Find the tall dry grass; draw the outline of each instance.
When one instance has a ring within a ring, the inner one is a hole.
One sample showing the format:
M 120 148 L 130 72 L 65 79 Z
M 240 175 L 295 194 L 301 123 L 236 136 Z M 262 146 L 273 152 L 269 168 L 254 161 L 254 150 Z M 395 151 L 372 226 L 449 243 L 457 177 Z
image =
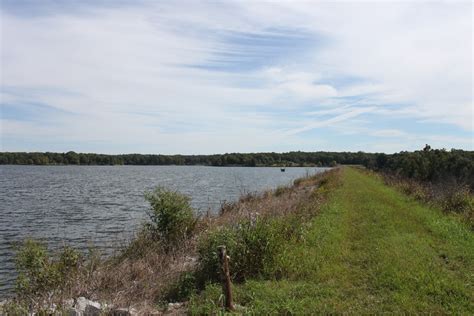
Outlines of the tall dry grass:
M 424 203 L 430 204 L 435 207 L 439 208 L 444 212 L 448 214 L 454 214 L 458 216 L 464 221 L 474 230 L 474 196 L 468 184 L 458 182 L 454 179 L 447 179 L 443 182 L 438 182 L 434 183 L 428 182 L 422 182 L 388 173 L 383 173 L 382 176 L 386 184 L 396 188 L 406 194 Z

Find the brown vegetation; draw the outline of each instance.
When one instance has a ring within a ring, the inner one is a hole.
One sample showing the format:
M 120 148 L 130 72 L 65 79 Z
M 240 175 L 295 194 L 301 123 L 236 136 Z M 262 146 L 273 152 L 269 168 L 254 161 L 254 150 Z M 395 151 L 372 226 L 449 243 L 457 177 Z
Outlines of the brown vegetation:
M 383 173 L 382 176 L 386 184 L 396 187 L 402 192 L 418 200 L 439 208 L 444 212 L 448 214 L 454 214 L 461 217 L 474 231 L 474 196 L 468 184 L 461 184 L 455 181 L 439 183 L 422 182 L 388 173 Z

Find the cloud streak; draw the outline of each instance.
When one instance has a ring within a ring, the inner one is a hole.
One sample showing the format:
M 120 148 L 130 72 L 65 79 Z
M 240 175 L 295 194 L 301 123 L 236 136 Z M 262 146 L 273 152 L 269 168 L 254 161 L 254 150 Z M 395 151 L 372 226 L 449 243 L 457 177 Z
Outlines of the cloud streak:
M 343 114 L 338 115 L 326 120 L 317 121 L 310 123 L 298 128 L 290 130 L 285 132 L 286 135 L 293 135 L 314 129 L 333 125 L 337 123 L 345 121 L 376 109 L 376 107 L 370 107 L 366 108 L 361 108 L 353 109 L 349 110 Z
M 255 2 L 228 1 L 224 3 L 187 1 L 169 2 L 100 2 L 42 1 L 40 5 L 30 1 L 4 1 L 1 10 L 2 31 L 1 50 L 1 150 L 67 150 L 108 152 L 205 153 L 232 151 L 339 150 L 384 150 L 380 139 L 398 139 L 398 151 L 403 149 L 414 125 L 421 136 L 408 146 L 422 146 L 422 140 L 437 135 L 434 128 L 442 123 L 444 135 L 443 145 L 472 149 L 472 3 L 388 3 L 378 4 Z M 356 140 L 347 141 L 348 130 L 356 131 Z M 38 113 L 38 103 L 49 109 Z M 315 138 L 316 131 L 326 139 Z

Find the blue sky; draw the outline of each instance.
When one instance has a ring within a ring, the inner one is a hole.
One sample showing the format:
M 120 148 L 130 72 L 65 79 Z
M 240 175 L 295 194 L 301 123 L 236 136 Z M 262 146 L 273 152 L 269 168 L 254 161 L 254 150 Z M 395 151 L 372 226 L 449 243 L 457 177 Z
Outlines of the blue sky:
M 1 151 L 65 151 L 115 153 L 205 154 L 209 153 L 305 150 L 389 152 L 419 149 L 427 143 L 437 148 L 461 148 L 473 151 L 472 2 L 421 2 L 213 1 L 131 1 L 1 0 L 1 78 L 0 105 Z

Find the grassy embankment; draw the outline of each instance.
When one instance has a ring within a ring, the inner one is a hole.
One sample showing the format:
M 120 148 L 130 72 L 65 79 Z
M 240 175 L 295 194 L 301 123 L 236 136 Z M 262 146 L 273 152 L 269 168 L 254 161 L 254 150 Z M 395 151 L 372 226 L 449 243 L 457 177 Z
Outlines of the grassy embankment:
M 474 313 L 474 236 L 469 227 L 453 217 L 445 215 L 438 209 L 428 207 L 384 184 L 378 176 L 351 168 L 345 168 L 342 173 L 342 184 L 329 193 L 329 201 L 322 208 L 319 215 L 313 217 L 305 228 L 302 236 L 284 241 L 277 260 L 278 273 L 273 273 L 273 277 L 252 278 L 234 286 L 235 301 L 248 312 L 257 314 L 276 313 L 298 314 L 316 312 L 352 312 L 356 313 L 405 312 L 415 312 L 470 314 Z M 208 285 L 204 291 L 192 297 L 189 308 L 191 313 L 209 313 L 221 311 L 221 288 L 217 285 Z
M 61 309 L 65 299 L 82 296 L 118 307 L 133 307 L 145 313 L 167 309 L 167 302 L 184 302 L 179 311 L 194 314 L 210 314 L 223 311 L 222 292 L 219 282 L 220 264 L 216 253 L 218 245 L 226 245 L 231 258 L 230 267 L 233 281 L 235 303 L 241 306 L 237 311 L 258 314 L 304 314 L 318 312 L 344 312 L 365 313 L 388 312 L 420 312 L 474 314 L 474 234 L 460 216 L 448 216 L 439 208 L 422 203 L 394 188 L 386 185 L 381 177 L 366 171 L 346 167 L 296 181 L 294 185 L 256 195 L 243 196 L 237 203 L 224 204 L 218 217 L 193 218 L 188 199 L 176 193 L 157 191 L 147 196 L 152 208 L 150 220 L 125 249 L 114 257 L 102 260 L 95 256 L 83 257 L 67 247 L 58 258 L 49 258 L 46 250 L 34 243 L 19 253 L 20 273 L 18 297 L 11 308 L 39 310 L 54 303 Z

